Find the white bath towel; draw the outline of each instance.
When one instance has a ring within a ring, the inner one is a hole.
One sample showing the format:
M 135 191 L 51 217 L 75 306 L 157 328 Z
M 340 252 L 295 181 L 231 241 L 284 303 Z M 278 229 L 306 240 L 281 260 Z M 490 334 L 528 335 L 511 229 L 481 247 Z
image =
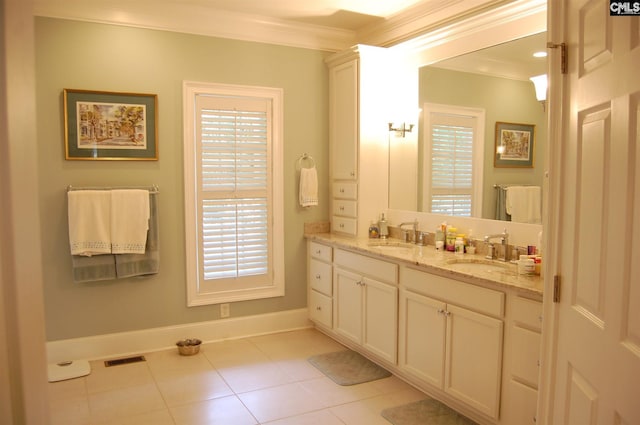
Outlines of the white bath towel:
M 67 192 L 68 202 L 69 240 L 72 255 L 88 256 L 111 253 L 111 195 L 109 191 L 99 190 L 83 190 Z
M 114 254 L 144 254 L 145 250 L 149 220 L 149 192 L 145 190 L 130 189 L 132 190 L 111 190 L 111 252 Z
M 300 173 L 299 203 L 303 207 L 318 206 L 318 185 L 317 172 L 315 166 L 310 168 L 301 168 Z
M 541 188 L 538 186 L 509 186 L 506 190 L 506 198 L 505 205 L 507 213 L 511 215 L 511 220 L 515 222 L 537 224 L 541 224 Z

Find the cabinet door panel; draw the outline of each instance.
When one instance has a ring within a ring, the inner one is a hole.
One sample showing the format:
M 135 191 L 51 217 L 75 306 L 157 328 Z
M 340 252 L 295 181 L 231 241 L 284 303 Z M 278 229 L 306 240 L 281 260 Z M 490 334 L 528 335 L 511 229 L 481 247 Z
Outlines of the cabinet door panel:
M 335 267 L 334 272 L 334 329 L 340 334 L 350 339 L 359 344 L 362 344 L 362 319 L 363 315 L 362 300 L 362 292 L 361 279 L 359 275 Z
M 331 155 L 330 162 L 332 179 L 345 180 L 356 180 L 357 174 L 358 124 L 358 60 L 353 60 L 330 69 L 330 121 Z
M 538 388 L 538 376 L 539 368 L 538 364 L 539 356 L 541 334 L 516 326 L 512 327 L 512 337 L 511 341 L 512 353 L 512 372 L 514 377 L 535 388 Z
M 445 330 L 446 319 L 443 313 L 446 305 L 439 301 L 408 291 L 401 291 L 400 304 L 400 328 L 399 345 L 400 353 L 399 366 L 418 378 L 439 388 L 443 387 L 444 378 Z
M 503 322 L 453 305 L 447 305 L 447 342 L 445 368 L 445 391 L 464 401 L 478 410 L 494 418 L 498 418 L 502 357 Z
M 364 324 L 364 332 L 363 345 L 368 349 L 378 355 L 395 364 L 397 359 L 397 303 L 398 291 L 397 287 L 370 279 L 364 278 L 363 280 L 365 317 Z

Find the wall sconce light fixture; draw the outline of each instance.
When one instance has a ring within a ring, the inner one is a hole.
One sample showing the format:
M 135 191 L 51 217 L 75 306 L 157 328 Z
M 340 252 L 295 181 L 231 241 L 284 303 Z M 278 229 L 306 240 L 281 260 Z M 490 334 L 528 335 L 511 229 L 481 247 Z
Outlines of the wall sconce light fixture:
M 407 132 L 411 133 L 414 126 L 414 124 L 407 124 L 403 122 L 400 126 L 394 127 L 392 122 L 388 123 L 389 132 L 395 132 L 397 137 L 402 137 L 404 138 Z
M 547 87 L 548 83 L 546 74 L 541 75 L 535 76 L 530 78 L 534 85 L 535 89 L 536 97 L 539 102 L 541 102 L 544 110 L 547 92 Z

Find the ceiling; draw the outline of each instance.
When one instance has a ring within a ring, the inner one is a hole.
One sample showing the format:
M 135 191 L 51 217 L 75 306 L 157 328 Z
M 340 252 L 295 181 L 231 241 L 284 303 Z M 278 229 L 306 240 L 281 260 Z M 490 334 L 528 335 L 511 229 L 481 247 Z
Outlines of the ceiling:
M 165 30 L 331 51 L 341 51 L 358 44 L 388 47 L 469 16 L 520 3 L 538 3 L 544 0 L 135 0 L 33 0 L 35 15 Z
M 393 15 L 419 3 L 437 3 L 432 0 L 231 0 L 181 0 L 183 4 L 193 3 L 211 8 L 244 14 L 260 15 L 280 20 L 291 21 L 347 30 L 357 30 L 362 27 L 380 22 Z

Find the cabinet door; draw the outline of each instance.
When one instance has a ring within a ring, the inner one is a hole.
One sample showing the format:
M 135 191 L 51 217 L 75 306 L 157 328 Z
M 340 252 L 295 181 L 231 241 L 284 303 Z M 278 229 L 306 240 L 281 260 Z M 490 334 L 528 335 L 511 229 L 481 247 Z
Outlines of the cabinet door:
M 398 288 L 394 285 L 387 284 L 367 278 L 363 278 L 364 312 L 364 333 L 363 344 L 367 349 L 381 357 L 395 364 L 397 359 L 397 310 Z
M 449 393 L 473 407 L 493 418 L 498 418 L 502 358 L 503 322 L 499 320 L 452 305 L 447 305 L 447 334 L 445 372 L 445 392 Z
M 399 366 L 420 379 L 439 388 L 443 388 L 444 376 L 445 332 L 446 318 L 444 314 L 446 304 L 409 291 L 401 291 L 400 302 L 400 326 L 399 347 L 400 353 Z
M 331 156 L 330 160 L 331 172 L 331 178 L 339 180 L 356 180 L 357 176 L 358 119 L 358 59 L 353 60 L 330 69 L 330 144 Z
M 334 317 L 334 328 L 336 332 L 350 339 L 359 344 L 362 344 L 362 319 L 363 315 L 362 296 L 362 280 L 360 275 L 337 268 L 334 268 L 334 307 L 333 311 Z

